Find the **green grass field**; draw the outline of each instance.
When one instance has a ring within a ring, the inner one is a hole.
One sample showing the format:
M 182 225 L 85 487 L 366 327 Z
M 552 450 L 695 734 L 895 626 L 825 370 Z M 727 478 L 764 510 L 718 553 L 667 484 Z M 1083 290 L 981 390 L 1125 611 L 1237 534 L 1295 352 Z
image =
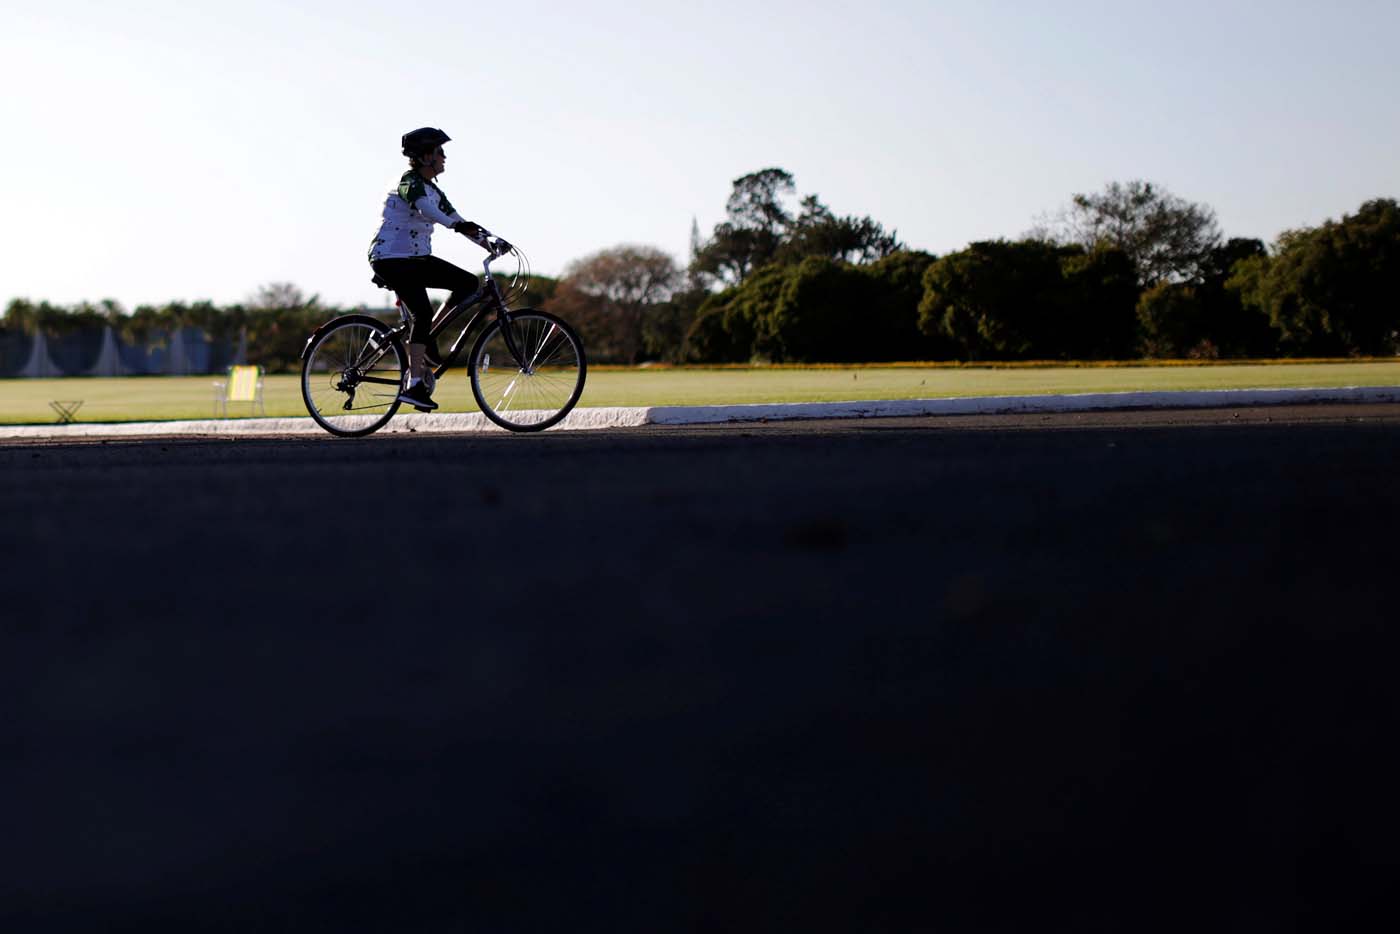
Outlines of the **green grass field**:
M 580 406 L 646 406 L 868 400 L 1133 391 L 1400 385 L 1400 361 L 1190 365 L 1064 366 L 940 366 L 930 365 L 800 368 L 774 367 L 709 369 L 694 368 L 596 368 L 590 372 Z M 58 419 L 48 403 L 52 400 L 83 400 L 77 421 L 99 422 L 211 418 L 215 413 L 212 376 L 0 380 L 0 424 L 52 423 Z M 267 416 L 305 416 L 297 375 L 273 375 L 265 380 L 265 407 Z M 436 396 L 444 411 L 475 411 L 464 370 L 454 370 L 440 383 Z M 230 417 L 247 417 L 249 405 L 231 405 Z

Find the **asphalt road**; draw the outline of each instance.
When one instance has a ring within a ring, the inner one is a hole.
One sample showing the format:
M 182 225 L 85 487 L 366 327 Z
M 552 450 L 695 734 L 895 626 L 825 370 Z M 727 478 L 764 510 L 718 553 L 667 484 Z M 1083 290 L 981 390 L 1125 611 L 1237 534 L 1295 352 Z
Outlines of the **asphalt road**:
M 1355 926 L 1389 896 L 1397 866 L 1395 624 L 1400 408 L 1351 406 L 1267 411 L 922 419 L 508 436 L 0 443 L 0 553 L 5 571 L 0 738 L 0 929 L 8 931 L 775 931 L 1311 929 Z

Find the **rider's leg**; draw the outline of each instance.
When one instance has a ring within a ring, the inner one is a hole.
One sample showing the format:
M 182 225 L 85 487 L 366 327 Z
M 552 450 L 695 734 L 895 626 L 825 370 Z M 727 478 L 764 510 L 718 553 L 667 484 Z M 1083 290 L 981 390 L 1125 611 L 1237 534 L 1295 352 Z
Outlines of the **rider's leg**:
M 450 308 L 464 301 L 477 290 L 479 283 L 478 277 L 438 257 L 429 256 L 422 258 L 423 270 L 423 283 L 430 288 L 447 289 L 451 291 L 444 307 Z
M 409 342 L 409 377 L 407 385 L 401 388 L 398 398 L 428 412 L 438 406 L 431 400 L 431 387 L 424 379 L 428 366 L 427 360 L 428 350 L 426 342 L 430 339 L 432 310 L 423 279 L 425 268 L 420 259 L 383 259 L 372 264 L 375 272 L 391 286 L 410 313 L 412 320 Z
M 422 381 L 425 368 L 425 354 L 427 343 L 430 339 L 430 329 L 433 311 L 427 292 L 429 267 L 424 263 L 425 258 L 379 260 L 371 264 L 374 271 L 390 285 L 408 310 L 412 318 L 409 346 L 410 365 L 409 370 L 409 387 Z
M 423 380 L 426 368 L 426 345 L 419 343 L 410 343 L 408 347 L 410 362 L 409 361 L 410 380 L 409 385 L 411 386 Z
M 437 313 L 452 308 L 467 300 L 477 291 L 479 284 L 478 277 L 438 257 L 429 256 L 422 258 L 422 280 L 427 287 L 450 290 L 450 294 Z M 434 340 L 430 337 L 427 341 L 429 363 L 434 366 L 440 365 L 442 361 Z
M 409 389 L 423 382 L 429 369 L 441 365 L 442 360 L 431 331 L 434 311 L 427 295 L 427 288 L 448 289 L 450 293 L 446 307 L 452 307 L 466 300 L 478 289 L 479 281 L 476 276 L 437 257 L 425 256 L 408 259 L 381 260 L 372 264 L 375 271 L 394 289 L 411 313 L 413 320 L 409 344 L 410 372 Z
M 425 391 L 430 394 L 433 386 L 427 379 L 432 364 L 429 361 L 429 345 L 432 340 L 430 334 L 431 308 L 426 315 L 415 314 L 411 330 L 408 348 L 409 354 L 409 389 L 426 382 Z

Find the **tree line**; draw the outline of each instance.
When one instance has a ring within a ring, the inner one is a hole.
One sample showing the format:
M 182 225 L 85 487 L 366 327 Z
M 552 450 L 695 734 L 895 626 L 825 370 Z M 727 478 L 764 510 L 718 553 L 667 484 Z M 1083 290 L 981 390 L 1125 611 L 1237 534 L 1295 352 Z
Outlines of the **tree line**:
M 1258 239 L 1222 236 L 1214 211 L 1145 181 L 1113 182 L 1097 193 L 1076 194 L 1063 209 L 1021 238 L 980 241 L 942 257 L 909 248 L 870 217 L 838 216 L 810 194 L 789 211 L 795 180 L 782 169 L 767 169 L 735 179 L 723 221 L 703 240 L 693 231 L 690 263 L 684 269 L 655 247 L 620 246 L 573 263 L 558 285 L 559 310 L 585 323 L 591 353 L 606 362 L 837 362 L 1388 356 L 1400 353 L 1400 211 L 1394 199 L 1374 199 L 1338 220 L 1282 233 L 1270 247 Z
M 813 193 L 798 197 L 794 177 L 772 167 L 735 179 L 722 221 L 704 238 L 693 222 L 688 264 L 651 245 L 618 245 L 572 262 L 559 279 L 532 278 L 527 303 L 555 311 L 577 324 L 594 363 L 842 362 L 1388 356 L 1400 353 L 1400 208 L 1395 199 L 1379 198 L 1320 226 L 1286 231 L 1272 243 L 1222 235 L 1213 210 L 1145 181 L 1113 182 L 1097 193 L 1075 194 L 1066 206 L 1018 239 L 979 241 L 944 257 L 910 248 L 871 216 L 838 215 Z M 0 355 L 17 353 L 5 341 L 41 329 L 52 338 L 110 327 L 127 343 L 158 341 L 179 328 L 196 327 L 217 341 L 243 336 L 249 360 L 274 371 L 295 369 L 304 340 L 317 324 L 348 310 L 329 306 L 288 283 L 265 285 L 245 303 L 219 307 L 207 302 L 139 307 L 129 313 L 112 301 L 66 307 L 13 299 L 0 320 Z

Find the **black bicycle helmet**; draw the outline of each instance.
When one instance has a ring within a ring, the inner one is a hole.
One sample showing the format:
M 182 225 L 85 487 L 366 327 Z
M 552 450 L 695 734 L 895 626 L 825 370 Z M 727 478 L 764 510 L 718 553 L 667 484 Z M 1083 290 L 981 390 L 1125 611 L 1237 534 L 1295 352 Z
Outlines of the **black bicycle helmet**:
M 403 135 L 401 140 L 403 155 L 408 156 L 418 156 L 437 146 L 450 141 L 450 137 L 441 129 L 429 127 L 423 127 L 409 132 Z

